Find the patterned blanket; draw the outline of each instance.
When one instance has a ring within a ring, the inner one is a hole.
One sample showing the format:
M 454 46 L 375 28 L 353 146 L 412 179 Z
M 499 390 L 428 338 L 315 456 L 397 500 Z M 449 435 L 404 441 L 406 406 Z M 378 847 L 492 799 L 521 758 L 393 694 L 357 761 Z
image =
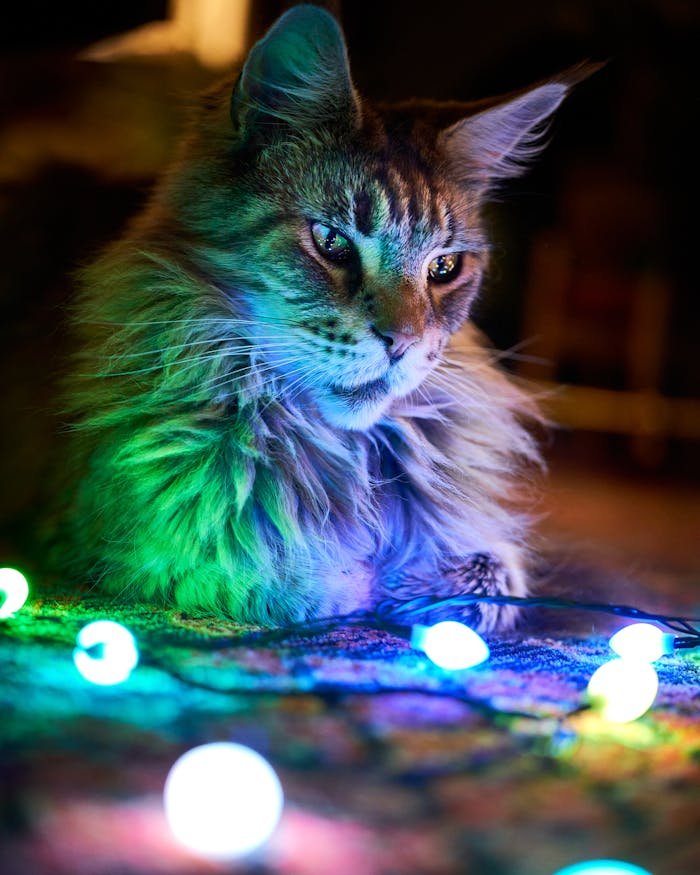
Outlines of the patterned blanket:
M 588 679 L 597 666 L 609 658 L 607 622 L 587 615 L 585 633 L 565 617 L 530 616 L 517 634 L 490 640 L 490 661 L 467 671 L 449 672 L 435 666 L 400 633 L 360 626 L 344 626 L 313 635 L 298 633 L 276 640 L 250 638 L 251 630 L 146 606 L 122 605 L 94 596 L 36 599 L 0 627 L 0 794 L 0 871 L 5 875 L 131 875 L 232 872 L 289 875 L 448 875 L 550 875 L 567 864 L 600 857 L 628 860 L 658 875 L 696 875 L 700 868 L 700 695 L 699 657 L 691 650 L 659 661 L 660 690 L 654 709 L 633 724 L 607 724 L 591 711 L 578 711 Z M 257 749 L 273 764 L 283 784 L 286 803 L 280 826 L 266 848 L 251 860 L 226 866 L 197 858 L 173 840 L 162 812 L 161 792 L 169 767 L 182 752 L 198 743 L 233 740 Z M 71 660 L 76 633 L 87 621 L 112 618 L 128 626 L 138 640 L 142 661 L 125 684 L 101 687 L 83 680 Z

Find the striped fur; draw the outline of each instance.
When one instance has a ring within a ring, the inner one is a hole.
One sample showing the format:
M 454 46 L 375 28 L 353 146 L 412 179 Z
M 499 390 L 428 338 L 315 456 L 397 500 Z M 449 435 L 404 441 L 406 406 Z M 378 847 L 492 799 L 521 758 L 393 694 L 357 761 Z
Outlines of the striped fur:
M 500 132 L 489 145 L 484 111 L 469 134 L 469 108 L 450 105 L 375 107 L 359 99 L 351 83 L 343 37 L 331 16 L 315 7 L 294 7 L 253 50 L 229 101 L 229 88 L 210 94 L 177 163 L 163 179 L 143 217 L 85 274 L 75 320 L 83 339 L 69 399 L 74 418 L 75 488 L 69 505 L 66 564 L 78 575 L 95 577 L 115 592 L 268 625 L 368 606 L 378 599 L 469 589 L 471 556 L 489 557 L 493 589 L 523 595 L 526 519 L 515 510 L 521 466 L 538 460 L 536 448 L 520 420 L 533 412 L 529 400 L 498 371 L 467 320 L 488 261 L 488 244 L 480 217 L 488 161 L 495 175 L 533 149 L 531 131 L 547 116 L 548 94 L 536 88 L 528 116 L 528 97 L 519 96 L 514 117 L 499 103 Z M 337 266 L 322 258 L 309 233 L 313 221 L 338 229 L 356 247 L 352 262 Z M 444 287 L 428 282 L 427 267 L 438 254 L 462 252 L 462 275 Z M 398 361 L 387 357 L 386 333 L 395 329 L 414 340 Z M 483 629 L 510 622 L 513 614 L 484 611 L 479 620 Z M 458 150 L 465 168 L 479 166 L 474 178 L 454 171 Z

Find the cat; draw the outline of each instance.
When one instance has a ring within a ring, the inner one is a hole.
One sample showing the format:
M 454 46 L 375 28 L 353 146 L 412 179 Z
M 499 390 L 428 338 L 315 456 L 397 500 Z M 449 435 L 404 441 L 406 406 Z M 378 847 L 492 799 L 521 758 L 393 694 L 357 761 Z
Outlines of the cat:
M 581 67 L 511 97 L 469 104 L 416 101 L 381 107 L 361 99 L 352 82 L 344 38 L 335 17 L 318 7 L 302 5 L 287 11 L 251 50 L 235 83 L 209 92 L 174 165 L 164 176 L 144 213 L 84 275 L 75 320 L 82 344 L 70 390 L 75 488 L 67 513 L 66 564 L 73 575 L 97 580 L 114 593 L 261 625 L 278 625 L 427 595 L 438 597 L 469 591 L 522 596 L 527 592 L 528 519 L 516 502 L 527 465 L 539 462 L 538 449 L 523 420 L 537 414 L 530 399 L 497 369 L 468 318 L 488 262 L 489 246 L 480 211 L 497 184 L 519 174 L 540 149 L 545 125 L 585 69 Z M 513 624 L 514 609 L 482 606 L 469 611 L 472 625 L 486 631 Z

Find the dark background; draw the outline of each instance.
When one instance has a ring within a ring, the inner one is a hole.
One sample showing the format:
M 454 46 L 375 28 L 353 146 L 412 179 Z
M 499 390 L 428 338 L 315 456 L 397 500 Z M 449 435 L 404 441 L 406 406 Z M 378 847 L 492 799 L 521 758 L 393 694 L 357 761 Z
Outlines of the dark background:
M 576 270 L 599 280 L 574 287 L 565 322 L 553 327 L 580 335 L 578 344 L 547 367 L 555 379 L 614 390 L 645 389 L 665 398 L 700 398 L 696 253 L 697 206 L 693 190 L 699 82 L 695 67 L 700 18 L 696 2 L 617 2 L 588 0 L 472 3 L 354 1 L 328 4 L 343 21 L 356 83 L 362 94 L 384 100 L 418 97 L 469 99 L 514 90 L 587 58 L 608 61 L 606 68 L 578 87 L 558 115 L 547 151 L 531 173 L 511 185 L 489 212 L 495 245 L 494 266 L 475 319 L 500 349 L 522 341 L 533 287 L 548 280 L 547 267 L 533 269 L 533 250 L 545 252 L 551 235 L 568 243 Z M 215 75 L 184 55 L 103 63 L 85 60 L 80 52 L 98 40 L 167 15 L 167 3 L 115 2 L 96 4 L 18 3 L 0 28 L 0 307 L 0 357 L 3 424 L 0 433 L 0 544 L 9 554 L 23 549 L 48 477 L 61 421 L 55 414 L 58 381 L 66 360 L 65 314 L 75 274 L 136 213 L 173 149 L 189 103 Z M 638 453 L 631 435 L 603 430 L 559 433 L 549 451 L 553 459 L 564 456 L 616 476 L 622 471 L 653 485 L 699 480 L 698 434 L 665 434 L 661 427 Z M 661 359 L 651 386 L 632 385 L 625 337 L 634 319 L 636 288 L 651 276 L 662 290 L 667 314 L 655 333 Z M 253 1 L 248 41 L 258 38 L 288 3 Z M 514 361 L 510 365 L 538 379 L 538 363 Z M 536 340 L 525 351 L 538 354 Z

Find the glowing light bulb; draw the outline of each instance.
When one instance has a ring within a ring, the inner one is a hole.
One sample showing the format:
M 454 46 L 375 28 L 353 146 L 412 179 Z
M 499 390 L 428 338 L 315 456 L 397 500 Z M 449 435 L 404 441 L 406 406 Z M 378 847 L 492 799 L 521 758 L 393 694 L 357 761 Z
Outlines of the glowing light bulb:
M 658 676 L 653 666 L 645 662 L 616 658 L 600 666 L 591 677 L 587 688 L 588 696 L 594 708 L 598 709 L 605 720 L 617 723 L 631 722 L 644 714 L 652 706 L 658 691 Z
M 412 628 L 411 644 L 414 648 L 423 650 L 432 662 L 444 669 L 457 670 L 473 667 L 488 659 L 490 652 L 487 644 L 477 633 L 464 624 L 454 621 L 443 621 L 429 627 L 417 625 Z
M 183 845 L 207 858 L 223 861 L 243 857 L 261 848 L 275 831 L 281 815 L 284 801 L 281 784 L 270 764 L 258 753 L 240 744 L 228 743 L 213 743 L 197 747 L 187 752 L 174 763 L 167 777 L 164 790 L 165 814 L 172 832 Z
M 609 643 L 612 650 L 620 657 L 646 662 L 653 662 L 662 656 L 673 652 L 674 636 L 649 623 L 635 623 L 622 628 L 611 637 Z
M 4 599 L 0 604 L 0 619 L 5 619 L 12 616 L 23 607 L 28 597 L 29 592 L 29 588 L 27 580 L 23 574 L 14 568 L 5 567 L 0 569 L 0 598 L 4 595 Z
M 581 862 L 557 871 L 554 875 L 652 875 L 649 871 L 633 864 L 621 861 L 601 859 Z
M 116 622 L 107 620 L 99 620 L 91 623 L 82 628 L 77 636 L 73 657 L 74 663 L 79 672 L 86 680 L 99 685 L 113 685 L 121 683 L 127 679 L 139 661 L 138 649 L 133 635 L 127 628 Z

